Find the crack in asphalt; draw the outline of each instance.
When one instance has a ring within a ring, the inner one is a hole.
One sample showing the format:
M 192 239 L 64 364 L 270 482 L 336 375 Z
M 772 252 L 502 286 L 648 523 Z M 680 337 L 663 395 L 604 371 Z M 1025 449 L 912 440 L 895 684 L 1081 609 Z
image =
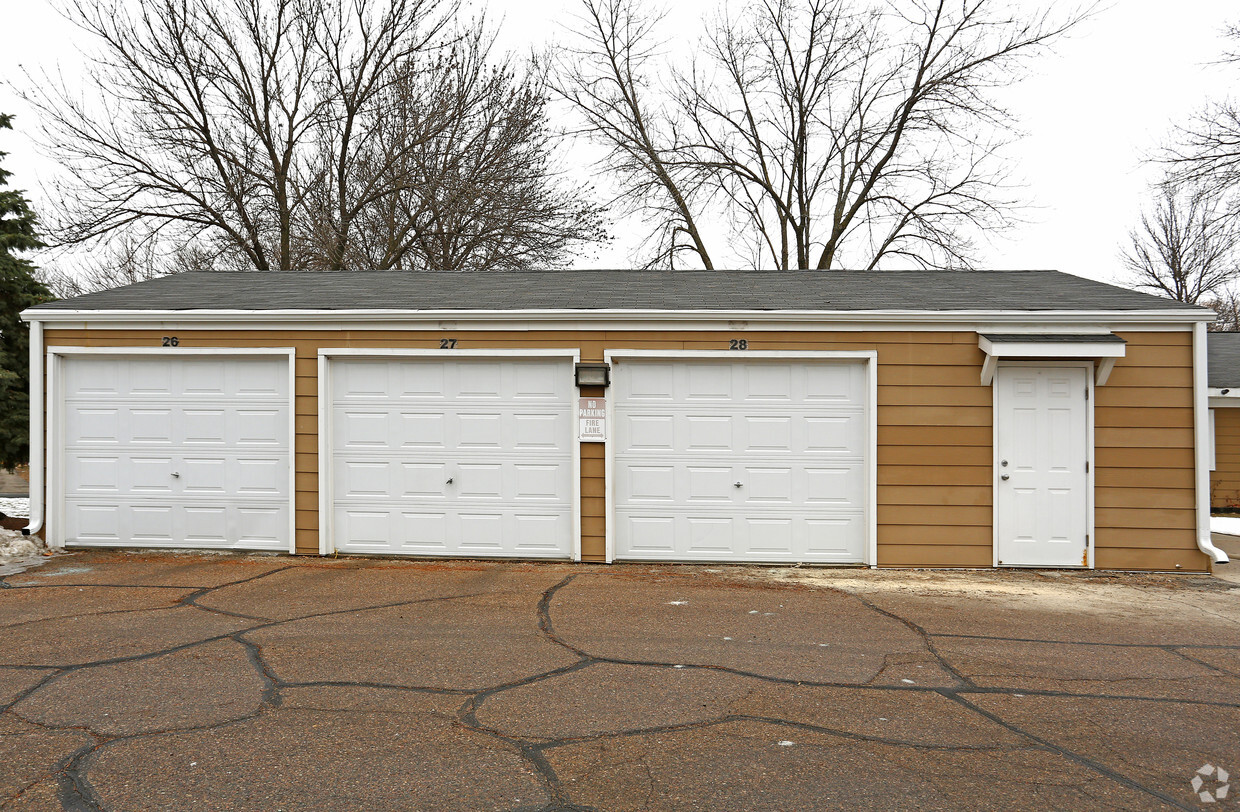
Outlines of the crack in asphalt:
M 1031 638 L 1022 638 L 994 635 L 982 635 L 955 633 L 928 632 L 930 636 L 938 638 L 954 638 L 1019 643 L 1031 643 L 1053 645 L 1095 647 L 1136 648 L 1169 648 L 1215 650 L 1240 650 L 1240 644 L 1181 644 L 1097 642 Z
M 1077 763 L 1124 786 L 1151 796 L 1182 810 L 1193 810 L 1197 808 L 1184 803 L 1165 793 L 1136 781 L 1091 759 L 1036 735 L 1007 720 L 970 702 L 956 691 L 943 690 L 942 695 L 981 716 L 1021 736 L 1038 743 L 1062 757 Z
M 599 656 L 568 642 L 556 632 L 551 605 L 555 595 L 578 577 L 572 573 L 542 592 L 536 607 L 536 625 L 540 636 L 574 654 L 578 662 L 480 690 L 411 686 L 348 680 L 298 682 L 281 680 L 264 657 L 262 646 L 245 636 L 251 633 L 304 620 L 425 603 L 457 600 L 496 594 L 488 591 L 441 596 L 319 612 L 276 620 L 202 605 L 198 601 L 212 593 L 294 568 L 290 565 L 211 587 L 151 587 L 144 585 L 80 585 L 89 587 L 192 589 L 172 607 L 78 613 L 87 616 L 153 611 L 184 607 L 258 623 L 248 627 L 155 651 L 70 665 L 10 665 L 3 668 L 45 669 L 51 672 L 20 693 L 0 710 L 49 731 L 82 731 L 96 739 L 65 757 L 56 767 L 22 790 L 20 794 L 52 775 L 58 783 L 58 798 L 65 809 L 101 812 L 105 808 L 86 775 L 101 750 L 121 742 L 240 724 L 281 706 L 283 689 L 307 687 L 351 687 L 463 696 L 454 723 L 510 747 L 529 765 L 551 800 L 546 806 L 525 808 L 539 812 L 587 812 L 593 808 L 574 804 L 546 755 L 547 751 L 587 742 L 708 728 L 739 721 L 770 724 L 856 741 L 925 751 L 972 752 L 1040 750 L 1056 754 L 1119 784 L 1184 810 L 1193 808 L 1089 758 L 1036 735 L 971 702 L 966 696 L 991 694 L 1151 702 L 1237 708 L 1240 704 L 1201 700 L 1030 689 L 982 687 L 956 669 L 934 645 L 933 638 L 958 638 L 1011 642 L 1162 649 L 1225 676 L 1231 673 L 1186 654 L 1182 649 L 1236 649 L 1240 646 L 1107 643 L 1011 638 L 1002 636 L 930 633 L 916 623 L 852 593 L 828 587 L 830 591 L 853 598 L 872 611 L 901 623 L 918 635 L 927 654 L 958 683 L 953 687 L 939 687 L 800 680 L 773 676 L 715 664 L 690 664 Z M 476 714 L 487 701 L 505 692 L 570 674 L 601 663 L 648 668 L 716 671 L 772 684 L 869 691 L 934 693 L 1022 738 L 1028 745 L 944 745 L 862 734 L 778 717 L 736 713 L 681 724 L 607 731 L 570 737 L 537 737 L 505 734 L 480 722 Z M 207 725 L 106 736 L 87 728 L 37 723 L 14 711 L 15 706 L 66 675 L 84 669 L 153 659 L 225 639 L 238 643 L 263 684 L 258 710 Z M 8 589 L 38 589 L 78 585 L 58 584 L 19 586 L 4 584 Z M 888 655 L 879 672 L 895 666 Z M 1125 682 L 1130 678 L 1089 682 Z M 918 656 L 914 651 L 899 656 Z

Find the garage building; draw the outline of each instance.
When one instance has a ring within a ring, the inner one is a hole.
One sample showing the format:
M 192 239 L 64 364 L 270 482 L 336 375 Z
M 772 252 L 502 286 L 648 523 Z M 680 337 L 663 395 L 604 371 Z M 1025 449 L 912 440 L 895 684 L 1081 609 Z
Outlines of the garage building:
M 50 545 L 285 550 L 290 552 L 637 561 L 804 563 L 882 566 L 1103 568 L 1201 571 L 1226 557 L 1209 543 L 1206 380 L 1205 310 L 1055 272 L 774 272 L 550 271 L 526 273 L 187 273 L 32 308 L 32 412 L 32 531 L 45 528 Z

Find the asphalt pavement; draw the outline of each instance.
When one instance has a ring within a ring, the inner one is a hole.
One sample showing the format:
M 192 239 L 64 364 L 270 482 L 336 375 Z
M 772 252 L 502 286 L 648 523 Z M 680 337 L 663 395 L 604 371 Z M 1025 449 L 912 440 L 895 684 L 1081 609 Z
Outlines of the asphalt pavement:
M 0 579 L 0 808 L 18 810 L 437 810 L 1224 809 L 1240 803 L 1240 580 L 1189 574 L 871 571 L 840 569 L 394 561 L 96 551 L 57 556 L 39 568 Z

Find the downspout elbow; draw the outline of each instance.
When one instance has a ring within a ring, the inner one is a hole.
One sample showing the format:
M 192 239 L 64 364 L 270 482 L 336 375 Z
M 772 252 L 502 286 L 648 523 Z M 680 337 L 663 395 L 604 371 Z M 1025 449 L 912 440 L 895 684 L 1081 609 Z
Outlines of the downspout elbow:
M 1208 534 L 1198 536 L 1197 543 L 1198 548 L 1204 553 L 1211 558 L 1212 564 L 1227 564 L 1230 560 L 1228 554 L 1213 544 L 1212 540 Z

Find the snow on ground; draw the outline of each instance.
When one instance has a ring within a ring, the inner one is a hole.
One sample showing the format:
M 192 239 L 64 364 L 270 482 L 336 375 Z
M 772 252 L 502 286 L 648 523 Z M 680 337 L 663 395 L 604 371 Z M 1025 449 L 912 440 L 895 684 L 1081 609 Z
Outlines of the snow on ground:
M 0 576 L 16 574 L 32 567 L 40 565 L 45 559 L 42 546 L 38 539 L 24 536 L 18 531 L 11 531 L 0 529 Z
M 0 512 L 8 516 L 25 517 L 29 517 L 29 510 L 30 502 L 29 498 L 0 498 Z
M 1210 529 L 1212 533 L 1217 533 L 1240 536 L 1240 516 L 1212 516 L 1210 522 Z

